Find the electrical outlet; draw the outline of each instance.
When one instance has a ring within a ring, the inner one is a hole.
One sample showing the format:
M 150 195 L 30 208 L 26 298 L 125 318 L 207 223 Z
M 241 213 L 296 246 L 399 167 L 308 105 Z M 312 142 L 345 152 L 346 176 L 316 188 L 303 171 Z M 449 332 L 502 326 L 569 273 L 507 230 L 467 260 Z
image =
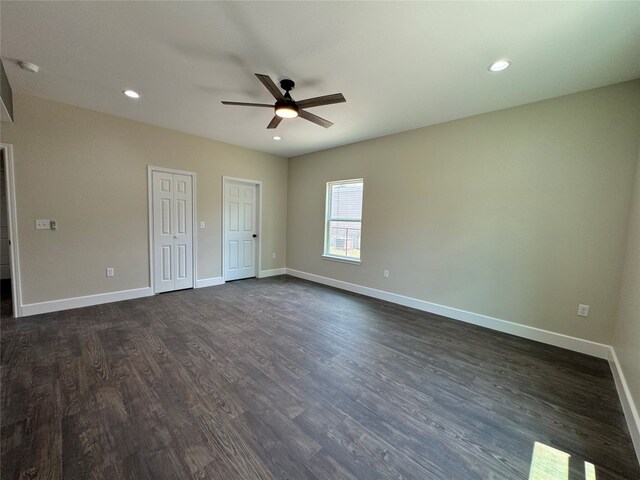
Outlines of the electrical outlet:
M 383 277 L 385 278 L 389 278 L 390 274 L 389 270 L 385 269 L 384 271 L 383 269 Z
M 50 220 L 46 219 L 36 219 L 35 222 L 35 228 L 38 230 L 49 230 L 50 228 Z
M 587 305 L 579 304 L 577 313 L 579 316 L 588 317 L 589 311 L 589 306 Z
M 112 267 L 107 267 L 106 270 L 106 276 L 109 277 L 113 277 L 114 275 L 114 268 Z
M 273 252 L 272 255 L 272 259 L 276 259 L 276 255 L 277 256 L 275 252 Z

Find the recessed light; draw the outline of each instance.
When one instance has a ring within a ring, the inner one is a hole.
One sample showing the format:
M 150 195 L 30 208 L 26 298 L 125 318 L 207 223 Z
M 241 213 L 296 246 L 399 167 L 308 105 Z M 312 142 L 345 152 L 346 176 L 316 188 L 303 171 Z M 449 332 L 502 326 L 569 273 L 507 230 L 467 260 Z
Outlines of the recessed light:
M 273 140 L 276 141 L 281 141 L 282 139 L 282 137 L 278 136 L 273 136 Z
M 510 61 L 506 59 L 502 59 L 496 61 L 489 66 L 488 70 L 492 72 L 496 72 L 501 71 L 507 69 L 510 65 Z
M 136 99 L 140 97 L 140 93 L 139 95 L 136 91 L 130 89 L 127 89 L 123 90 L 123 92 L 128 97 Z

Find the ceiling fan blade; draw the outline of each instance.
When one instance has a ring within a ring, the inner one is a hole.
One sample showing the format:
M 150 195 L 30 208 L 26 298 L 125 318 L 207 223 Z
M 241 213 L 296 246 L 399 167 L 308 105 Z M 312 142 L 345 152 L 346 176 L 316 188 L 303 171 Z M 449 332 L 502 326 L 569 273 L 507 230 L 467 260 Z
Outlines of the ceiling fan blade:
M 307 99 L 296 102 L 299 108 L 307 108 L 326 105 L 346 102 L 346 100 L 341 93 L 335 93 L 337 94 L 326 95 Z
M 267 128 L 268 129 L 274 129 L 279 125 L 283 118 L 276 115 L 275 115 L 268 125 Z
M 334 124 L 329 121 L 311 113 L 304 110 L 299 110 L 299 117 L 321 126 L 325 128 L 328 128 Z
M 274 108 L 274 104 L 269 104 L 249 103 L 239 102 L 225 101 L 220 102 L 225 105 L 247 106 L 258 107 L 263 107 Z
M 281 91 L 272 80 L 268 75 L 260 74 L 255 73 L 256 76 L 277 100 L 284 100 L 285 97 Z

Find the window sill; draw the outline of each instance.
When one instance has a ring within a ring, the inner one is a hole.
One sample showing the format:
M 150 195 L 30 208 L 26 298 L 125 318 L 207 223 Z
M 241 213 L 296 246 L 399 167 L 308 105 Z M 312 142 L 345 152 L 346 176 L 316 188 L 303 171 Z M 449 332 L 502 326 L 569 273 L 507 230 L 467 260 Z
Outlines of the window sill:
M 346 263 L 350 264 L 359 265 L 361 264 L 361 260 L 345 258 L 343 257 L 330 256 L 330 255 L 323 254 L 322 257 L 324 260 L 328 260 L 342 263 Z

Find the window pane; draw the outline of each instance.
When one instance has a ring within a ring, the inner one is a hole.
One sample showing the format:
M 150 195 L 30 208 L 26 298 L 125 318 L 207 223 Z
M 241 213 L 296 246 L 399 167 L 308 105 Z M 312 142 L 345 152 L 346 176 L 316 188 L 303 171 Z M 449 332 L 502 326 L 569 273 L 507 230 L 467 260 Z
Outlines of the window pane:
M 330 221 L 329 223 L 328 254 L 358 259 L 360 258 L 361 222 Z
M 331 186 L 331 195 L 330 218 L 340 219 L 359 220 L 361 219 L 363 189 L 363 183 L 355 183 L 335 184 Z
M 356 260 L 360 260 L 362 202 L 363 198 L 363 179 L 352 179 L 328 183 L 327 200 L 325 243 L 325 255 L 347 258 Z

